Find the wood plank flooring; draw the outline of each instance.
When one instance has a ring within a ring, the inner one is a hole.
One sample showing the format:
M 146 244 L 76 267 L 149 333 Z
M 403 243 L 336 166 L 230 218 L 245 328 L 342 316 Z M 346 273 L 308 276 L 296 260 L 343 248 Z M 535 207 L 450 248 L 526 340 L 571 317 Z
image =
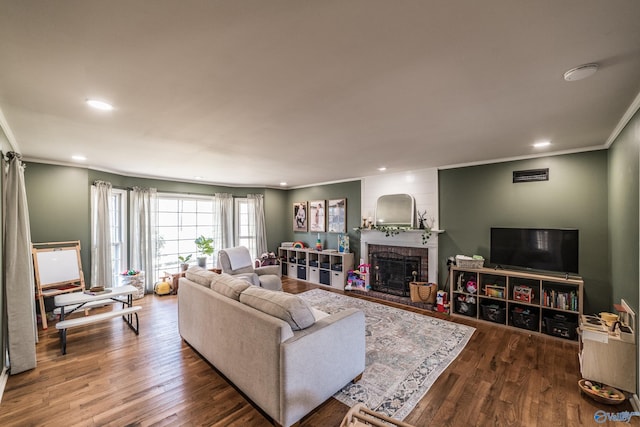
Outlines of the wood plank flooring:
M 136 336 L 120 319 L 70 330 L 68 334 L 67 355 L 61 355 L 58 334 L 53 322 L 46 331 L 40 330 L 37 351 L 38 368 L 9 378 L 0 407 L 0 426 L 270 426 L 270 421 L 191 348 L 180 339 L 177 328 L 177 297 L 148 295 L 135 303 L 144 307 L 140 312 L 140 335 Z M 405 421 L 416 426 L 569 426 L 596 425 L 593 415 L 599 409 L 609 412 L 632 411 L 630 403 L 614 407 L 599 404 L 579 393 L 577 386 L 579 375 L 577 345 L 535 335 L 531 335 L 470 320 L 452 319 L 476 327 L 476 331 L 461 355 L 448 367 Z M 338 426 L 348 408 L 334 399 L 330 399 L 301 421 L 301 426 Z M 308 283 L 284 278 L 285 290 L 296 293 L 317 287 Z M 633 417 L 631 425 L 640 425 L 640 417 Z

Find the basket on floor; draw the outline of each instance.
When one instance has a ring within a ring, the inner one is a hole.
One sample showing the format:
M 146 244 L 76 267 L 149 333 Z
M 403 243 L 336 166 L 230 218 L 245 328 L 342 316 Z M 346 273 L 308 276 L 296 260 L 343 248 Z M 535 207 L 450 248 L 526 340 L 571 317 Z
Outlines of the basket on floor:
M 412 302 L 420 302 L 425 303 L 434 304 L 436 300 L 437 288 L 437 284 L 433 283 L 425 282 L 409 282 L 410 292 L 410 297 Z

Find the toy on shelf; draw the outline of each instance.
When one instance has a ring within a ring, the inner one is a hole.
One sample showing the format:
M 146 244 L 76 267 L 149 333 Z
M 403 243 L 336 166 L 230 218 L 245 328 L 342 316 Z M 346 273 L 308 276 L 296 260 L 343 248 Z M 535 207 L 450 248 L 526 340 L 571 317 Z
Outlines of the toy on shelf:
M 371 287 L 367 284 L 366 277 L 369 271 L 370 264 L 361 264 L 357 266 L 357 269 L 349 270 L 347 274 L 347 284 L 344 289 L 348 291 L 349 290 L 354 290 L 369 291 Z

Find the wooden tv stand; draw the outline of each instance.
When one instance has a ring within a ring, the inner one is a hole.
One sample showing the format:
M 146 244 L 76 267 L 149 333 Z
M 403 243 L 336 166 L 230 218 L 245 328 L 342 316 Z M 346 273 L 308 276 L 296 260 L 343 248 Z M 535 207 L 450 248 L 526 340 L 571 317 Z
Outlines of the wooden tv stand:
M 450 306 L 452 316 L 465 316 L 492 323 L 569 340 L 577 341 L 577 330 L 579 318 L 583 311 L 583 280 L 578 277 L 569 277 L 540 273 L 533 273 L 522 271 L 485 268 L 474 269 L 452 266 L 450 270 Z

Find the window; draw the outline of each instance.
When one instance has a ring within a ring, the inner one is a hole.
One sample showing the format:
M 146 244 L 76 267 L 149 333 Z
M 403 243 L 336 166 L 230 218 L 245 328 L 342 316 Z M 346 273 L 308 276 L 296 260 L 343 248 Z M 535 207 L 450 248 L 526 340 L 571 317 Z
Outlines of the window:
M 157 228 L 158 244 L 155 277 L 163 277 L 165 272 L 172 273 L 178 271 L 180 262 L 177 257 L 192 255 L 190 263 L 196 260 L 197 254 L 194 240 L 199 236 L 213 237 L 220 233 L 219 227 L 215 222 L 215 209 L 212 197 L 203 197 L 173 194 L 158 194 L 158 215 Z M 206 261 L 209 268 L 215 263 L 216 253 Z
M 127 194 L 126 190 L 118 189 L 112 189 L 111 199 L 109 209 L 110 215 L 111 241 L 112 251 L 111 249 L 113 286 L 117 286 L 119 282 L 119 275 L 128 268 L 127 259 L 127 243 L 126 239 L 127 233 L 127 204 L 126 202 Z
M 261 254 L 257 254 L 256 241 L 255 210 L 255 201 L 247 198 L 235 198 L 234 208 L 235 228 L 234 233 L 235 237 L 234 241 L 236 246 L 244 246 L 248 248 L 252 258 L 256 258 Z

